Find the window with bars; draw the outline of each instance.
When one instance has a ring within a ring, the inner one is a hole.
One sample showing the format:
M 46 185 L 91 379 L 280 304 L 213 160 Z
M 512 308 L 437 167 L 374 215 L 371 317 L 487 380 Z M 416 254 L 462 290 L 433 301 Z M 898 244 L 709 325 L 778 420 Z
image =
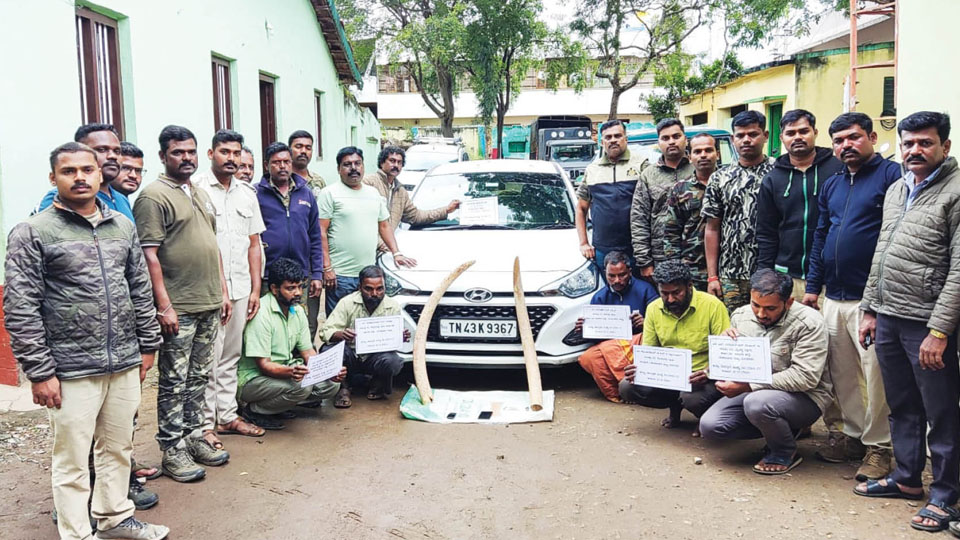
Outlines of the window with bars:
M 227 129 L 233 129 L 232 119 L 231 94 L 230 61 L 213 55 L 211 63 L 213 90 L 214 120 L 214 130 Z
M 314 97 L 316 124 L 316 138 L 314 144 L 314 155 L 317 160 L 322 160 L 323 152 L 323 93 L 319 91 L 314 91 Z
M 124 139 L 122 94 L 116 21 L 85 8 L 79 8 L 76 13 L 76 29 L 81 105 L 82 123 L 104 123 L 113 125 L 120 134 L 120 139 Z

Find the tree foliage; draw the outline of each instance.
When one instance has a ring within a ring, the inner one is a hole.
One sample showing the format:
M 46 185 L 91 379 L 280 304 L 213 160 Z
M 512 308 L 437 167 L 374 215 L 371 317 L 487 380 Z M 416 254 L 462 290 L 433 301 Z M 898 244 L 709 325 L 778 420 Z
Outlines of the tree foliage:
M 734 52 L 729 52 L 722 58 L 705 65 L 701 64 L 695 72 L 693 68 L 694 60 L 693 56 L 681 52 L 677 52 L 664 58 L 655 73 L 654 84 L 660 91 L 646 97 L 646 105 L 655 122 L 668 118 L 678 117 L 677 105 L 690 96 L 701 92 L 711 87 L 731 81 L 744 73 L 744 68 Z

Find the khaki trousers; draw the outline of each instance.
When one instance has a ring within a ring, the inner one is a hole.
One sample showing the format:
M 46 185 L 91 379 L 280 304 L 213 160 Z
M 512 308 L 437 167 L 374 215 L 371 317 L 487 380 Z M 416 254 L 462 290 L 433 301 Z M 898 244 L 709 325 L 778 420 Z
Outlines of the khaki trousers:
M 127 497 L 130 477 L 134 416 L 140 403 L 139 367 L 135 367 L 120 373 L 61 381 L 62 407 L 47 409 L 54 437 L 51 471 L 54 503 L 58 516 L 58 530 L 61 539 L 92 539 L 89 515 L 96 519 L 98 530 L 108 530 L 134 514 L 134 503 Z M 96 477 L 89 513 L 87 504 L 90 499 L 90 474 L 87 463 L 92 441 Z
M 248 296 L 241 299 L 232 301 L 232 315 L 226 326 L 220 326 L 214 349 L 214 357 L 208 382 L 204 394 L 204 401 L 202 410 L 203 420 L 203 430 L 215 430 L 217 424 L 226 425 L 238 418 L 236 397 L 238 378 L 237 373 L 238 365 L 242 351 L 243 333 L 246 323 L 246 316 L 249 300 Z
M 840 301 L 824 299 L 822 311 L 828 330 L 828 360 L 827 365 L 833 384 L 833 392 L 839 407 L 843 430 L 846 435 L 860 440 L 864 445 L 891 448 L 891 440 L 889 418 L 890 411 L 887 405 L 882 377 L 876 354 L 876 346 L 864 350 L 859 344 L 859 325 L 862 317 L 858 300 Z

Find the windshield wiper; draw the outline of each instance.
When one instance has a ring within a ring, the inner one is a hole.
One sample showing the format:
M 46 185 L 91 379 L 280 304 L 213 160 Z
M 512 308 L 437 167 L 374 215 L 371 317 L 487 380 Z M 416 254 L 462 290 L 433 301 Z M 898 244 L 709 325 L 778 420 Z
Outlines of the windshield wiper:
M 554 223 L 540 225 L 530 228 L 536 230 L 561 229 L 567 229 L 575 227 L 573 223 L 564 222 L 560 222 Z

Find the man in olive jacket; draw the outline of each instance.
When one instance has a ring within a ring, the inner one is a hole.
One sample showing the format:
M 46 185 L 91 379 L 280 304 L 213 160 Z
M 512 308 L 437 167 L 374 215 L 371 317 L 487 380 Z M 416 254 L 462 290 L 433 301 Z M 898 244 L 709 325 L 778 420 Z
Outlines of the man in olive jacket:
M 162 539 L 169 531 L 166 527 L 141 523 L 134 518 L 134 502 L 127 498 L 134 416 L 140 403 L 140 385 L 161 343 L 150 281 L 134 224 L 106 206 L 96 197 L 102 179 L 95 152 L 81 143 L 67 143 L 51 152 L 51 180 L 58 192 L 51 206 L 14 227 L 8 238 L 4 306 L 12 350 L 32 384 L 34 403 L 47 407 L 54 437 L 51 473 L 60 539 L 91 538 L 90 513 L 97 520 L 98 538 L 127 538 Z M 93 442 L 96 479 L 89 515 L 87 505 L 91 493 L 87 457 Z
M 960 317 L 960 176 L 956 159 L 949 156 L 949 116 L 934 112 L 919 112 L 902 119 L 898 128 L 904 172 L 902 181 L 893 182 L 885 194 L 881 231 L 861 304 L 864 314 L 860 327 L 860 343 L 866 347 L 874 340 L 890 412 L 891 435 L 896 466 L 888 478 L 859 484 L 854 491 L 863 496 L 923 498 L 922 473 L 926 462 L 928 441 L 933 474 L 928 503 L 910 523 L 916 529 L 936 531 L 947 528 L 948 521 L 960 518 L 954 506 L 960 495 L 960 375 L 957 353 L 957 324 Z

